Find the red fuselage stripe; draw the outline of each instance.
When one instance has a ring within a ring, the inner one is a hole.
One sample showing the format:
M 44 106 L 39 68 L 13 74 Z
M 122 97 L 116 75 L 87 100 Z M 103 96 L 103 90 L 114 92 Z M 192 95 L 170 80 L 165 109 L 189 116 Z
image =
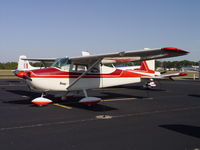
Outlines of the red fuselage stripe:
M 59 70 L 54 68 L 47 68 L 45 69 L 35 70 L 30 73 L 30 77 L 33 78 L 78 78 L 81 74 L 82 73 L 65 72 Z M 141 71 L 141 73 L 142 74 L 128 71 L 124 71 L 117 69 L 115 71 L 109 74 L 87 74 L 81 78 L 134 78 L 144 76 L 149 76 L 147 75 L 143 75 Z

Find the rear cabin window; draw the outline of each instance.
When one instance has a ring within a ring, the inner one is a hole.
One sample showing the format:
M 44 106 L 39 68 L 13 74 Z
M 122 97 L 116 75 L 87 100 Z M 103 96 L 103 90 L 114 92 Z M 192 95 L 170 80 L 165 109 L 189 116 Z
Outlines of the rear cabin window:
M 82 65 L 78 64 L 74 64 L 72 68 L 72 71 L 75 72 L 83 72 L 87 71 L 89 67 L 87 66 L 89 65 L 85 65 L 81 64 Z M 95 74 L 100 72 L 99 68 L 96 66 L 92 68 L 88 73 L 94 73 Z
M 88 68 L 87 65 L 74 64 L 72 68 L 72 71 L 77 72 L 83 72 L 87 71 Z

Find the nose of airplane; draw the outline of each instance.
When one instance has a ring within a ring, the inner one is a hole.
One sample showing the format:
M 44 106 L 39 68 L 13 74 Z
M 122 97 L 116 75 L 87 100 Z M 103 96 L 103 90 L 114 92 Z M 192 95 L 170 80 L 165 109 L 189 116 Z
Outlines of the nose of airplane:
M 17 72 L 14 74 L 20 78 L 24 78 L 25 75 L 26 77 L 27 73 L 28 72 Z
M 30 77 L 31 72 L 30 71 L 26 72 L 22 72 L 24 71 L 20 72 L 15 72 L 15 75 L 19 77 L 20 78 L 27 79 L 32 81 L 32 79 Z

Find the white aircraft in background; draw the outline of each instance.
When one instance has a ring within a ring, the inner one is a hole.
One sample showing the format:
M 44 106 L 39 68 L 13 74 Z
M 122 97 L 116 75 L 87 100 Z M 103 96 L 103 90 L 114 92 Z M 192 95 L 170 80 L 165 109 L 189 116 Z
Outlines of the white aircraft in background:
M 26 59 L 28 58 L 24 55 L 22 55 L 19 57 L 17 70 L 14 71 L 20 71 L 18 72 L 24 71 L 28 71 L 33 70 L 46 68 L 44 67 L 32 67 L 34 66 L 30 65 L 29 60 L 32 60 L 30 59 Z M 44 58 L 46 59 L 38 60 L 39 61 L 43 63 L 44 66 L 44 62 L 51 62 L 55 60 L 55 58 Z M 33 61 L 38 61 L 34 59 Z
M 146 61 L 142 61 L 141 63 L 141 66 L 130 66 L 118 67 L 112 66 L 118 69 L 124 70 L 137 72 L 137 70 L 151 70 L 151 71 L 154 75 L 154 77 L 149 77 L 152 79 L 171 79 L 172 81 L 172 77 L 184 76 L 188 74 L 187 73 L 181 72 L 177 73 L 169 74 L 162 75 L 162 73 L 157 71 L 155 71 L 155 60 L 150 60 Z M 150 78 L 148 77 L 143 77 L 146 78 Z
M 170 47 L 158 48 L 145 50 L 129 51 L 124 51 L 115 53 L 95 55 L 87 55 L 85 52 L 84 56 L 76 57 L 68 57 L 56 59 L 35 59 L 21 58 L 21 60 L 26 61 L 54 61 L 51 67 L 39 69 L 37 68 L 30 68 L 25 65 L 20 65 L 24 63 L 22 63 L 17 67 L 19 67 L 15 74 L 19 77 L 24 79 L 32 90 L 41 92 L 42 93 L 41 97 L 35 98 L 32 102 L 37 105 L 44 105 L 48 104 L 52 102 L 52 100 L 43 97 L 50 92 L 51 94 L 60 93 L 60 96 L 64 97 L 71 93 L 78 91 L 83 91 L 85 98 L 80 99 L 79 103 L 89 105 L 95 104 L 101 101 L 101 98 L 95 97 L 88 97 L 87 90 L 95 88 L 102 88 L 141 82 L 142 78 L 152 78 L 157 76 L 155 72 L 149 62 L 144 60 L 151 60 L 185 55 L 189 52 L 179 49 Z M 102 64 L 110 63 L 123 62 L 128 62 L 131 61 L 144 61 L 145 66 L 142 65 L 140 69 L 130 70 L 123 70 L 111 67 L 108 67 Z

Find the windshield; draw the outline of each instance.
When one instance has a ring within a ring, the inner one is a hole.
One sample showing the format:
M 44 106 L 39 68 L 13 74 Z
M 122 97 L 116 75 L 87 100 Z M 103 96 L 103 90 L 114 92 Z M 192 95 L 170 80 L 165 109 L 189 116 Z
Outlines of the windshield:
M 59 58 L 55 60 L 55 62 L 50 66 L 53 67 L 58 68 L 64 70 L 69 70 L 70 64 L 70 62 L 68 58 Z

